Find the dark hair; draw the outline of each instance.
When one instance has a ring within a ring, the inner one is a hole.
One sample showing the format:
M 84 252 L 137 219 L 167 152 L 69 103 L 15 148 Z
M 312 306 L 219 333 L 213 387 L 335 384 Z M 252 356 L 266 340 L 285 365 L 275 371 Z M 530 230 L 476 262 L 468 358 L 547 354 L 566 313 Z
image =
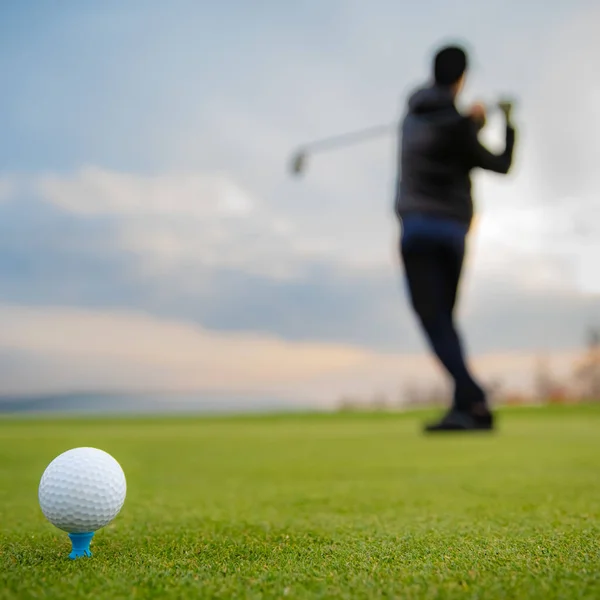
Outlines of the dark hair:
M 435 83 L 442 86 L 450 86 L 456 83 L 465 72 L 468 65 L 467 55 L 464 49 L 458 46 L 448 46 L 441 49 L 436 53 L 434 61 L 434 75 Z

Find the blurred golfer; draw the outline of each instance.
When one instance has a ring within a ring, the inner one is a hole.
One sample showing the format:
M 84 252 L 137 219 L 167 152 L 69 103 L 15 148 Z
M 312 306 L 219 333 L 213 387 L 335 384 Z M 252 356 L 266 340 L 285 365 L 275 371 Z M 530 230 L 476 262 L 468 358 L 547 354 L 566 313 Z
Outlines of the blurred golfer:
M 510 118 L 511 106 L 507 103 L 500 105 L 506 118 L 506 140 L 504 152 L 498 155 L 491 153 L 478 141 L 478 133 L 485 123 L 486 116 L 483 104 L 474 105 L 467 115 L 460 114 L 455 106 L 455 99 L 463 87 L 468 65 L 467 54 L 461 47 L 449 46 L 438 51 L 433 61 L 433 82 L 410 96 L 400 136 L 397 192 L 395 209 L 402 226 L 400 249 L 410 300 L 431 348 L 454 382 L 453 406 L 440 421 L 426 426 L 426 431 L 493 430 L 493 416 L 483 389 L 470 372 L 455 321 L 454 313 L 465 251 L 465 243 L 473 215 L 470 173 L 475 167 L 506 174 L 511 167 L 515 134 Z

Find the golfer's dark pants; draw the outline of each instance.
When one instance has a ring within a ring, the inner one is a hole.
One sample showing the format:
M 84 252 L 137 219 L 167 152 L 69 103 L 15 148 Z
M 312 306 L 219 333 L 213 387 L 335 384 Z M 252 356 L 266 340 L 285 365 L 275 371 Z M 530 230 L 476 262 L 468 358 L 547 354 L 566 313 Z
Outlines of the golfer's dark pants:
M 471 375 L 466 364 L 461 341 L 454 322 L 454 312 L 465 252 L 465 240 L 468 227 L 449 220 L 420 215 L 412 215 L 403 219 L 403 229 L 401 241 L 401 253 L 410 300 L 431 348 L 454 381 L 454 409 L 469 410 L 473 403 L 485 401 L 485 393 Z

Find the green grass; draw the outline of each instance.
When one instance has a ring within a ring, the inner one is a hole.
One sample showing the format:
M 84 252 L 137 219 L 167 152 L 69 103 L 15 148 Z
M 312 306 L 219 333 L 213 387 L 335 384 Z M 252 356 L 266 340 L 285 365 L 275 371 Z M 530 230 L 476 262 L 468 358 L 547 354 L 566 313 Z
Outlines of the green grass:
M 502 412 L 498 434 L 435 438 L 420 435 L 421 415 L 316 415 L 271 417 L 71 420 L 0 419 L 0 598 L 283 598 L 520 599 L 600 599 L 600 405 L 572 408 L 515 410 Z M 37 485 L 45 467 L 59 452 L 80 445 L 98 446 L 117 457 L 128 477 L 128 497 L 116 522 L 95 534 L 92 559 L 68 560 L 69 539 L 44 520 L 37 503 Z

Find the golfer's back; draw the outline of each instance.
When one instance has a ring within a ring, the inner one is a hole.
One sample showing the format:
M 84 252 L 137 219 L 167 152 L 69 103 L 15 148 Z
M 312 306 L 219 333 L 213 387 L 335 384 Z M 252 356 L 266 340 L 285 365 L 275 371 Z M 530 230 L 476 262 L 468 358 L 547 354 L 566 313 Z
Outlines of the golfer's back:
M 411 96 L 408 103 L 408 110 L 403 122 L 400 134 L 396 213 L 400 217 L 416 212 L 451 218 L 469 224 L 473 214 L 469 170 L 464 159 L 463 143 L 467 120 L 456 111 L 451 93 L 446 89 L 433 86 L 418 91 Z

